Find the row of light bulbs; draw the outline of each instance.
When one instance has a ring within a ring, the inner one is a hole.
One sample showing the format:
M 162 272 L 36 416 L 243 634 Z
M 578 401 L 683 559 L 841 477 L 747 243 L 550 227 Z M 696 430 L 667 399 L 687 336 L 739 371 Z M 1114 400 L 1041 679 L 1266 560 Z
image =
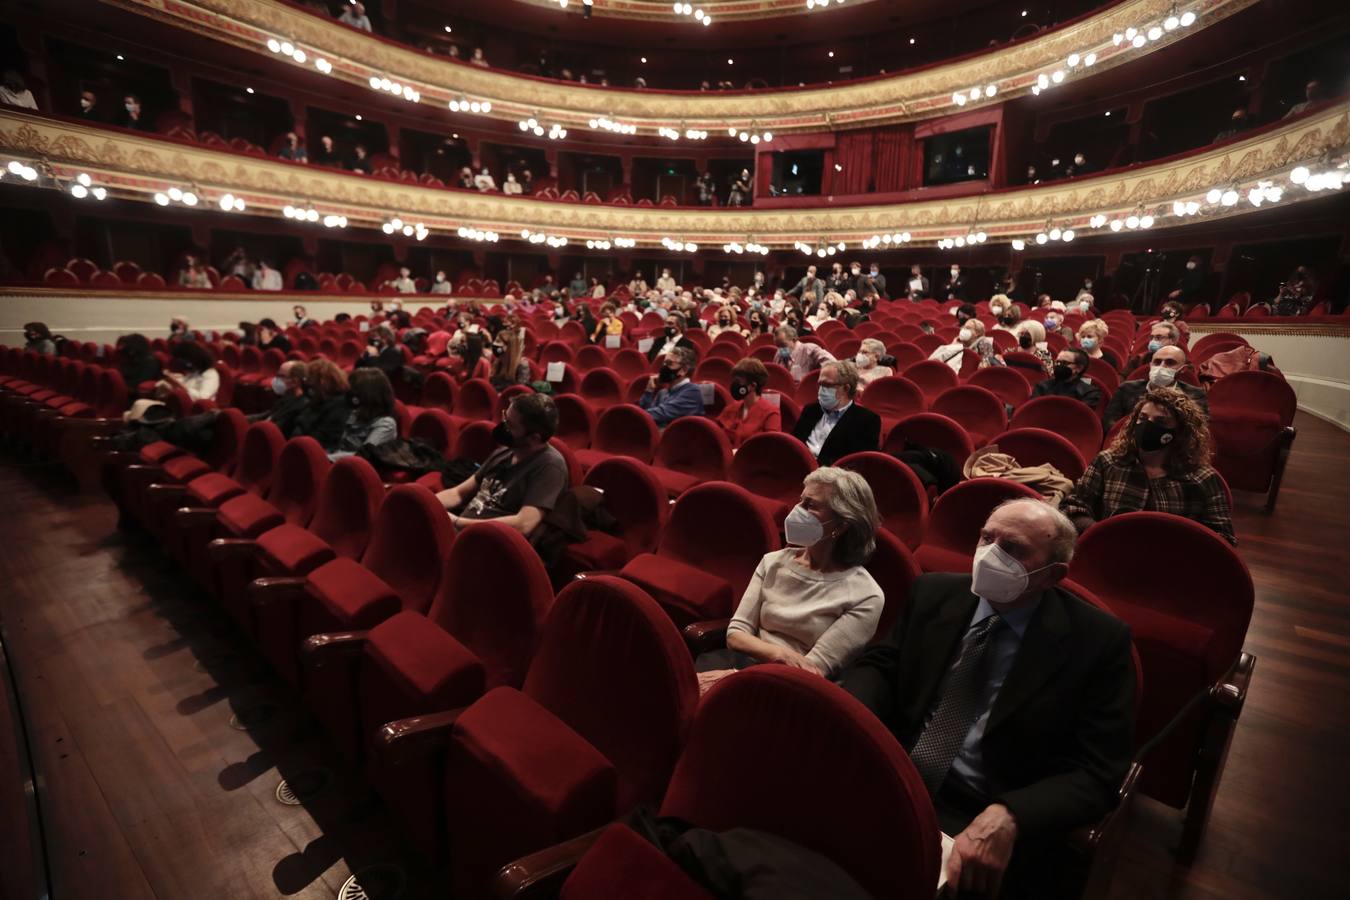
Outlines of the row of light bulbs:
M 586 242 L 587 249 L 596 250 L 608 250 L 612 248 L 623 249 L 627 249 L 635 247 L 637 242 L 635 238 L 620 237 L 616 237 L 612 239 L 588 239 Z
M 794 247 L 805 255 L 821 258 L 834 255 L 846 249 L 846 245 L 844 241 L 826 243 L 823 240 L 814 246 L 802 241 L 794 241 Z
M 696 8 L 690 3 L 677 2 L 673 4 L 674 12 L 678 15 L 693 17 L 697 21 L 701 22 L 703 26 L 710 26 L 713 18 L 700 8 Z
M 495 243 L 499 241 L 499 234 L 494 231 L 470 228 L 461 226 L 457 230 L 457 234 L 461 239 L 472 240 L 478 242 L 486 242 Z
M 985 243 L 987 239 L 987 233 L 983 231 L 975 231 L 949 238 L 940 239 L 937 245 L 939 249 L 945 249 L 960 248 Z
M 695 129 L 685 129 L 682 135 L 680 129 L 663 126 L 657 129 L 658 136 L 674 141 L 681 139 L 681 137 L 692 140 L 706 140 L 710 134 L 705 130 Z
M 911 234 L 907 231 L 895 233 L 877 234 L 865 240 L 861 243 L 862 249 L 872 249 L 884 244 L 889 245 L 897 246 L 911 241 Z
M 637 126 L 633 124 L 621 123 L 603 116 L 589 120 L 588 124 L 591 129 L 600 129 L 609 131 L 613 133 L 631 135 L 637 133 Z
M 534 117 L 518 121 L 518 127 L 522 132 L 531 132 L 537 136 L 542 137 L 546 135 L 551 140 L 559 140 L 567 137 L 567 129 L 554 122 L 546 131 L 543 125 Z
M 168 206 L 172 203 L 180 203 L 189 207 L 195 207 L 199 200 L 198 195 L 192 190 L 184 190 L 176 186 L 171 186 L 165 191 L 155 192 L 153 199 L 156 204 L 163 207 Z
M 491 102 L 487 100 L 472 100 L 466 97 L 461 97 L 448 101 L 448 107 L 451 112 L 468 112 L 476 114 L 486 114 L 491 112 L 492 106 Z
M 91 177 L 86 173 L 80 173 L 69 187 L 69 192 L 77 199 L 84 199 L 91 196 L 98 201 L 104 200 L 108 194 L 105 187 L 94 185 Z
M 532 244 L 544 244 L 555 249 L 568 245 L 568 238 L 561 236 L 555 236 L 540 232 L 532 232 L 527 229 L 522 229 L 521 234 L 521 238 Z
M 728 128 L 729 136 L 737 137 L 742 142 L 747 142 L 752 144 L 767 143 L 773 141 L 773 133 L 768 131 L 762 132 L 741 130 L 734 126 Z
M 385 77 L 371 75 L 368 81 L 369 86 L 374 90 L 386 92 L 402 98 L 410 102 L 416 103 L 420 102 L 421 96 L 420 92 L 411 85 L 405 85 Z
M 696 243 L 676 240 L 669 237 L 663 237 L 661 240 L 661 245 L 674 252 L 685 252 L 692 253 L 697 252 L 698 246 Z
M 806 8 L 809 10 L 819 10 L 824 9 L 830 5 L 830 0 L 806 0 Z M 835 0 L 835 3 L 842 5 L 845 0 Z
M 382 224 L 381 229 L 386 235 L 401 234 L 406 237 L 415 237 L 419 241 L 423 241 L 430 233 L 429 229 L 421 222 L 415 223 L 405 222 L 401 217 L 395 216 Z
M 723 252 L 739 255 L 747 253 L 766 255 L 770 252 L 770 248 L 754 241 L 750 241 L 743 244 L 734 241 L 723 245 Z

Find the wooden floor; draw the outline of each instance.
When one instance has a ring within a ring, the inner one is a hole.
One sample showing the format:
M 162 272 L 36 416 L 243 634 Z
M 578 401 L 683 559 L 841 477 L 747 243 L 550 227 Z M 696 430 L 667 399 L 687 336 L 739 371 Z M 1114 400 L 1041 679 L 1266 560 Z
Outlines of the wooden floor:
M 362 786 L 329 757 L 325 739 L 222 616 L 170 568 L 152 545 L 116 533 L 111 505 L 98 495 L 81 495 L 52 467 L 28 466 L 0 456 L 0 490 L 8 514 L 0 520 L 0 611 L 39 770 L 55 900 L 332 897 L 351 870 L 370 862 L 404 859 L 396 830 Z M 1350 843 L 1350 597 L 1346 535 L 1350 530 L 1350 436 L 1300 412 L 1299 432 L 1276 514 L 1264 516 L 1257 497 L 1239 495 L 1237 521 L 1242 550 L 1257 582 L 1257 607 L 1246 646 L 1259 662 L 1198 861 L 1188 869 L 1174 866 L 1169 849 L 1180 830 L 1176 812 L 1147 803 L 1132 824 L 1112 898 L 1336 898 L 1347 896 L 1341 869 Z M 334 787 L 302 806 L 284 806 L 273 796 L 280 776 L 304 773 L 324 765 L 336 771 Z M 446 897 L 434 877 L 413 864 L 406 898 Z M 249 732 L 231 727 L 232 716 L 270 703 L 278 711 Z M 0 823 L 9 828 L 16 818 L 8 809 Z

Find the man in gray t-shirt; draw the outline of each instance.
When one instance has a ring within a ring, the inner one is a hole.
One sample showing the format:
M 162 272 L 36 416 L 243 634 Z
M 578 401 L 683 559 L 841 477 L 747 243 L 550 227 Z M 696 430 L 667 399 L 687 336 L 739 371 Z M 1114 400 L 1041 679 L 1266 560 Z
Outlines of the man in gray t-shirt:
M 503 448 L 492 453 L 477 472 L 461 484 L 437 494 L 437 498 L 450 513 L 451 522 L 458 528 L 467 527 L 478 521 L 492 520 L 509 526 L 529 537 L 568 486 L 567 465 L 561 454 L 548 443 L 557 428 L 558 416 L 552 398 L 539 394 L 524 394 L 515 399 L 494 431 L 494 437 Z

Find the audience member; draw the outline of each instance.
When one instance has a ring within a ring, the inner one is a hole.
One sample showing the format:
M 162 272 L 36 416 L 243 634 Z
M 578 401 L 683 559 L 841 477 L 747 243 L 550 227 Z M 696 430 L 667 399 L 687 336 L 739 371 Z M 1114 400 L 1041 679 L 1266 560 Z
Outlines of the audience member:
M 950 266 L 950 275 L 946 282 L 941 289 L 941 296 L 946 299 L 965 300 L 966 296 L 967 285 L 959 265 L 954 263 Z
M 1246 107 L 1239 107 L 1233 111 L 1228 127 L 1222 130 L 1215 135 L 1213 142 L 1217 143 L 1238 136 L 1249 128 L 1249 122 Z
M 806 476 L 800 500 L 783 523 L 788 547 L 763 556 L 728 626 L 725 649 L 702 654 L 696 662 L 701 691 L 740 668 L 766 663 L 778 663 L 833 679 L 839 677 L 873 637 L 885 603 L 884 593 L 865 567 L 874 552 L 879 518 L 872 490 L 862 475 L 841 468 L 823 467 Z
M 347 170 L 364 174 L 369 174 L 373 171 L 371 161 L 366 147 L 362 144 L 356 144 L 353 149 L 353 155 L 347 162 L 345 167 Z
M 356 2 L 344 9 L 338 20 L 341 23 L 368 33 L 372 31 L 372 26 L 363 3 Z
M 708 336 L 714 339 L 723 333 L 737 334 L 744 336 L 744 330 L 739 326 L 734 309 L 728 306 L 724 306 L 717 311 L 715 320 L 707 330 Z
M 986 336 L 980 338 L 974 343 L 973 347 L 978 357 L 977 367 L 982 368 L 1006 366 L 1006 362 L 1003 357 L 998 351 L 997 346 L 991 337 Z
M 646 410 L 658 427 L 663 428 L 680 417 L 704 415 L 704 404 L 701 388 L 690 380 L 697 358 L 695 349 L 677 346 L 665 354 L 663 365 L 657 374 L 649 377 L 646 389 L 638 401 L 641 408 Z
M 475 179 L 471 168 L 466 166 L 461 169 L 458 178 L 457 185 L 462 189 L 466 189 L 471 190 L 475 189 Z
M 271 389 L 276 399 L 268 411 L 248 416 L 250 422 L 265 420 L 273 422 L 287 438 L 292 437 L 299 415 L 310 405 L 304 391 L 305 383 L 306 363 L 299 360 L 287 360 L 278 369 L 270 384 Z
M 404 363 L 403 354 L 398 345 L 394 331 L 387 325 L 382 324 L 371 329 L 367 334 L 367 346 L 365 352 L 355 363 L 356 368 L 374 367 L 380 369 L 389 377 L 400 371 Z
M 450 295 L 452 292 L 452 286 L 445 273 L 444 270 L 438 270 L 435 275 L 435 279 L 430 289 L 430 293 L 441 295 Z
M 770 320 L 762 308 L 752 307 L 746 316 L 748 327 L 744 331 L 745 337 L 751 341 L 763 335 L 770 333 Z
M 254 290 L 275 291 L 281 291 L 284 285 L 282 275 L 279 271 L 273 268 L 264 260 L 259 260 L 258 267 L 253 276 L 252 285 Z
M 660 338 L 655 339 L 647 354 L 648 360 L 653 362 L 658 358 L 663 358 L 674 349 L 683 348 L 695 353 L 697 352 L 696 345 L 685 336 L 687 324 L 685 317 L 678 313 L 672 313 L 667 317 L 664 329 L 664 339 Z
M 983 323 L 977 318 L 972 317 L 963 322 L 954 342 L 937 347 L 927 359 L 940 361 L 946 364 L 957 373 L 961 372 L 963 352 L 967 349 L 974 349 L 977 342 L 986 335 Z
M 748 169 L 743 169 L 740 174 L 732 179 L 727 202 L 728 207 L 738 207 L 750 205 L 752 196 L 752 180 Z
M 129 93 L 124 96 L 124 109 L 115 123 L 121 127 L 135 130 L 146 131 L 150 130 L 150 125 L 144 116 L 140 99 L 137 95 Z
M 303 392 L 308 404 L 297 413 L 290 436 L 308 436 L 313 438 L 329 453 L 336 451 L 343 436 L 347 420 L 352 408 L 348 398 L 349 384 L 346 374 L 335 362 L 323 357 L 318 357 L 306 363 L 303 379 Z
M 1316 280 L 1311 271 L 1306 266 L 1299 266 L 1286 282 L 1282 283 L 1277 297 L 1267 305 L 1273 315 L 1282 316 L 1298 316 L 1308 314 L 1315 300 Z
M 1065 836 L 1076 828 L 1094 823 L 1114 807 L 1133 752 L 1134 686 L 1129 627 L 1060 587 L 1074 550 L 1074 527 L 1064 516 L 1040 500 L 1017 499 L 997 507 L 981 529 L 971 574 L 927 574 L 912 583 L 906 610 L 885 639 L 866 649 L 841 680 L 844 687 L 877 715 L 907 751 L 932 797 L 941 829 L 956 838 L 944 871 L 960 897 L 1055 898 L 1077 896 L 1082 887 L 1065 884 L 1075 874 Z
M 285 159 L 300 163 L 308 163 L 308 156 L 306 148 L 300 141 L 296 133 L 292 131 L 286 134 L 278 153 L 279 158 Z
M 1115 359 L 1113 354 L 1106 351 L 1104 347 L 1105 340 L 1109 333 L 1109 327 L 1105 321 L 1100 319 L 1092 319 L 1082 323 L 1077 331 L 1078 345 L 1090 358 L 1103 359 L 1114 368 L 1120 368 L 1120 361 Z
M 181 287 L 197 289 L 207 289 L 213 287 L 205 268 L 196 257 L 190 255 L 184 258 L 184 265 L 179 273 L 178 282 Z
M 1039 360 L 1044 375 L 1052 375 L 1055 361 L 1055 357 L 1049 352 L 1046 340 L 1046 327 L 1039 322 L 1029 319 L 1019 323 L 1014 332 L 1018 339 L 1018 349 L 1023 352 L 1030 353 Z
M 286 353 L 291 352 L 292 346 L 288 338 L 278 327 L 275 321 L 270 318 L 264 318 L 258 322 L 258 346 L 261 351 L 276 349 Z
M 313 155 L 313 164 L 337 168 L 342 168 L 342 159 L 336 148 L 332 137 L 326 134 L 321 136 L 319 149 Z
M 790 289 L 785 293 L 789 296 L 794 296 L 804 301 L 808 293 L 812 294 L 814 298 L 823 298 L 826 291 L 826 282 L 817 276 L 817 269 L 815 265 L 809 265 L 804 276 Z
M 607 302 L 601 307 L 601 317 L 589 336 L 590 342 L 604 346 L 608 346 L 607 338 L 620 338 L 624 330 L 624 323 L 619 317 L 615 303 Z
M 858 385 L 858 372 L 852 362 L 832 360 L 821 365 L 818 388 L 818 401 L 804 406 L 792 434 L 804 443 L 822 466 L 832 466 L 836 460 L 855 452 L 879 449 L 881 421 L 877 414 L 854 403 Z
M 1176 286 L 1167 296 L 1167 300 L 1179 303 L 1184 308 L 1198 302 L 1205 279 L 1204 261 L 1199 255 L 1193 255 L 1187 260 L 1184 271 L 1178 281 Z
M 909 278 L 906 284 L 906 296 L 912 301 L 918 301 L 929 296 L 929 279 L 923 275 L 921 267 L 917 264 L 911 266 Z
M 661 276 L 656 280 L 656 289 L 663 293 L 674 292 L 677 288 L 677 284 L 669 268 L 663 268 Z
M 739 361 L 732 369 L 730 388 L 732 402 L 725 407 L 719 418 L 719 422 L 726 433 L 733 448 L 738 448 L 749 438 L 759 433 L 781 431 L 781 414 L 779 404 L 762 396 L 768 379 L 768 371 L 762 362 L 753 358 L 746 358 Z
M 468 62 L 472 65 L 488 68 L 489 64 L 485 57 L 482 47 L 474 47 L 472 54 Z
M 490 380 L 494 388 L 499 391 L 516 384 L 529 384 L 532 380 L 532 370 L 528 361 L 524 355 L 524 342 L 519 329 L 504 328 L 497 336 L 493 349 L 493 361 Z
M 11 106 L 36 110 L 38 109 L 35 99 L 20 73 L 13 69 L 5 69 L 0 77 L 0 103 Z
M 375 367 L 354 370 L 350 378 L 349 402 L 351 409 L 335 451 L 329 453 L 330 459 L 338 459 L 355 454 L 365 446 L 379 446 L 398 439 L 397 421 L 394 416 L 395 400 L 392 386 L 386 374 Z
M 214 358 L 209 350 L 197 342 L 184 340 L 174 344 L 171 351 L 170 369 L 163 373 L 163 379 L 155 386 L 155 396 L 162 400 L 176 388 L 184 389 L 192 400 L 214 400 L 218 392 L 220 383 L 219 374 L 214 367 Z
M 1115 423 L 1132 411 L 1148 390 L 1158 388 L 1177 388 L 1195 403 L 1204 417 L 1208 418 L 1207 395 L 1203 388 L 1179 380 L 1180 374 L 1190 367 L 1185 350 L 1176 345 L 1159 346 L 1152 354 L 1147 378 L 1124 381 L 1112 396 L 1103 417 L 1103 428 L 1108 434 Z
M 1127 422 L 1108 447 L 1096 456 L 1060 507 L 1081 533 L 1094 523 L 1122 513 L 1146 510 L 1173 514 L 1189 518 L 1213 530 L 1230 543 L 1236 544 L 1228 497 L 1222 477 L 1210 466 L 1212 445 L 1205 416 L 1200 407 L 1177 388 L 1150 388 L 1134 407 Z
M 695 188 L 698 205 L 707 207 L 716 204 L 716 193 L 715 182 L 710 171 L 705 171 L 695 180 Z
M 453 488 L 438 493 L 437 498 L 449 513 L 451 522 L 456 528 L 471 527 L 475 522 L 493 520 L 517 530 L 529 538 L 568 487 L 567 464 L 560 453 L 548 443 L 557 430 L 558 414 L 553 399 L 544 394 L 528 393 L 514 398 L 493 433 L 494 439 L 503 447 L 490 455 L 475 474 Z
M 105 117 L 105 110 L 98 105 L 98 95 L 92 90 L 82 88 L 79 99 L 79 118 L 91 122 L 103 122 Z
M 1052 378 L 1041 381 L 1033 388 L 1031 396 L 1035 398 L 1045 396 L 1064 396 L 1078 400 L 1094 410 L 1099 406 L 1101 399 L 1100 389 L 1083 377 L 1089 363 L 1089 357 L 1083 349 L 1069 347 L 1059 352 L 1052 370 Z
M 223 277 L 236 276 L 247 284 L 251 284 L 255 274 L 255 264 L 250 260 L 242 246 L 237 246 L 222 264 L 220 270 Z
M 1162 347 L 1181 347 L 1181 332 L 1177 325 L 1169 321 L 1157 321 L 1150 326 L 1150 338 L 1144 352 L 1130 360 L 1126 368 L 1132 370 L 1152 359 L 1152 355 Z
M 454 377 L 461 385 L 472 379 L 486 379 L 490 377 L 492 371 L 491 362 L 484 356 L 485 336 L 481 333 L 473 333 L 466 336 L 461 353 L 462 365 L 454 372 Z
M 778 348 L 775 361 L 789 369 L 794 380 L 799 382 L 812 372 L 835 360 L 833 354 L 820 345 L 799 340 L 797 329 L 790 325 L 781 325 L 774 331 L 775 341 Z
M 293 308 L 293 314 L 295 327 L 302 329 L 317 326 L 319 323 L 308 317 L 306 308 L 302 305 L 296 304 Z
M 523 193 L 522 185 L 516 179 L 513 173 L 507 172 L 502 188 L 503 195 L 513 196 L 517 196 Z
M 1319 80 L 1315 78 L 1307 82 L 1305 89 L 1304 100 L 1291 106 L 1284 118 L 1298 116 L 1322 101 L 1322 86 Z
M 168 340 L 171 344 L 181 342 L 193 342 L 197 339 L 190 329 L 188 321 L 182 317 L 172 317 L 170 324 L 170 331 Z
M 488 168 L 484 166 L 479 173 L 473 180 L 474 187 L 481 192 L 488 192 L 496 190 L 496 184 Z
M 35 352 L 44 355 L 52 356 L 56 355 L 57 346 L 47 325 L 41 322 L 31 322 L 24 325 L 25 351 Z
M 143 334 L 133 333 L 119 338 L 117 345 L 117 367 L 129 391 L 135 392 L 137 387 L 145 382 L 156 381 L 161 377 L 161 364 L 153 352 L 149 341 Z
M 386 281 L 386 285 L 393 287 L 397 292 L 407 294 L 417 292 L 417 287 L 415 281 L 411 276 L 409 267 L 403 265 L 399 270 L 397 276 Z
M 894 369 L 880 364 L 881 359 L 886 356 L 886 347 L 880 340 L 873 338 L 867 338 L 862 341 L 854 361 L 858 371 L 859 379 L 858 394 L 863 394 L 867 386 L 878 379 L 895 375 Z

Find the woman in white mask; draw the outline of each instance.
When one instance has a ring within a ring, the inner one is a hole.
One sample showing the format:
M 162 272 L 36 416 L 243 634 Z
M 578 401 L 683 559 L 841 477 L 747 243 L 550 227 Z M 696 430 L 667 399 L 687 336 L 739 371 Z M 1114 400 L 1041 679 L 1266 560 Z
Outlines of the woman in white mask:
M 886 355 L 886 347 L 880 340 L 869 338 L 862 341 L 859 349 L 855 357 L 859 378 L 858 393 L 860 397 L 866 387 L 874 381 L 894 374 L 894 369 L 880 364 L 880 360 Z
M 783 524 L 789 547 L 766 555 L 760 563 L 727 629 L 727 649 L 702 654 L 696 663 L 702 690 L 738 669 L 762 663 L 779 663 L 836 679 L 874 635 L 884 604 L 883 592 L 864 566 L 874 552 L 878 515 L 870 485 L 856 472 L 825 466 L 806 476 L 799 504 L 793 507 Z

